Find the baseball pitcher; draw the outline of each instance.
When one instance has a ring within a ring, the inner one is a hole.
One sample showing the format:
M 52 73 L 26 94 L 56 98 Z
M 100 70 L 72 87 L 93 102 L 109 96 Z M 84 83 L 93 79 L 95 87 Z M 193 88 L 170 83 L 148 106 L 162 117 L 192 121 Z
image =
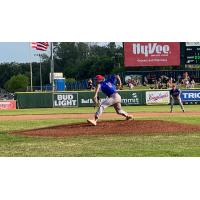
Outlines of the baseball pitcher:
M 183 104 L 180 97 L 181 92 L 180 89 L 176 88 L 176 85 L 172 85 L 172 89 L 170 91 L 170 100 L 171 108 L 170 112 L 173 112 L 173 106 L 176 100 L 178 102 L 182 110 L 183 113 L 184 111 L 184 109 Z
M 104 101 L 100 102 L 100 103 L 94 117 L 94 119 L 88 119 L 87 121 L 91 124 L 95 126 L 96 126 L 98 120 L 101 114 L 103 113 L 104 109 L 108 107 L 113 105 L 115 109 L 117 114 L 124 116 L 126 119 L 127 120 L 133 119 L 133 116 L 129 114 L 122 110 L 121 103 L 121 97 L 117 92 L 115 84 L 116 81 L 118 81 L 120 89 L 122 86 L 122 85 L 120 77 L 118 75 L 114 75 L 110 78 L 106 80 L 104 78 L 102 75 L 97 75 L 95 79 L 96 79 L 97 86 L 96 86 L 94 98 L 93 99 L 96 104 L 98 104 L 98 99 L 97 99 L 99 91 L 101 90 L 107 97 Z

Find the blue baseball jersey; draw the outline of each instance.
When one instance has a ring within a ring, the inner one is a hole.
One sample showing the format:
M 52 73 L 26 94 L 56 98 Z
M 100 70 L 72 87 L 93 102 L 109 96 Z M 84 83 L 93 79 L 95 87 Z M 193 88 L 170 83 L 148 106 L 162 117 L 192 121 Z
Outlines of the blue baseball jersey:
M 104 81 L 100 82 L 100 88 L 103 93 L 107 96 L 109 97 L 113 94 L 117 92 L 116 89 L 116 85 L 115 87 L 116 80 L 115 75 L 112 75 L 110 78 Z
M 181 92 L 180 89 L 176 89 L 178 88 L 174 89 L 171 89 L 170 91 L 170 95 L 174 97 L 178 97 L 179 96 Z

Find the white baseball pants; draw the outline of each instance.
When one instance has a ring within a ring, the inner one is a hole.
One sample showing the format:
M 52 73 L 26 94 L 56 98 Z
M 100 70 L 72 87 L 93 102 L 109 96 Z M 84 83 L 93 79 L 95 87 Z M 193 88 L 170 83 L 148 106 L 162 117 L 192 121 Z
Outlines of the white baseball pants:
M 116 113 L 125 117 L 128 115 L 125 111 L 122 110 L 121 103 L 121 96 L 117 93 L 112 94 L 109 98 L 108 96 L 103 102 L 101 102 L 99 107 L 95 115 L 96 118 L 98 119 L 103 112 L 105 108 L 106 108 L 113 105 L 116 111 Z

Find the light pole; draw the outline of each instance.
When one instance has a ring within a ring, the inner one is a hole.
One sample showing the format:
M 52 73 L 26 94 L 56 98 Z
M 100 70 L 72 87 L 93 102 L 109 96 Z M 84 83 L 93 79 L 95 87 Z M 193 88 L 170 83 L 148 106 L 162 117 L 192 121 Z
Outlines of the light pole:
M 120 62 L 119 58 L 123 55 L 120 53 L 115 53 L 115 57 L 117 57 L 118 67 L 119 69 L 120 67 Z

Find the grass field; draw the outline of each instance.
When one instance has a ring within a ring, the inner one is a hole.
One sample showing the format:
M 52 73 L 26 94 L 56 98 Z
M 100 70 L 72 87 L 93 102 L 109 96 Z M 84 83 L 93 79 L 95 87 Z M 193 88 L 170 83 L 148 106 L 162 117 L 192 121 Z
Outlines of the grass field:
M 92 107 L 82 107 L 78 108 L 45 108 L 31 109 L 27 109 L 7 110 L 2 110 L 0 111 L 0 115 L 27 115 L 46 114 L 54 114 L 81 113 L 92 113 L 94 112 L 94 108 Z M 124 109 L 125 110 L 128 112 L 169 112 L 170 109 L 168 105 L 163 105 L 159 106 L 125 106 Z M 200 110 L 200 105 L 185 105 L 185 110 L 193 111 Z M 105 112 L 114 112 L 113 108 L 111 107 L 110 107 L 106 109 Z M 175 111 L 179 111 L 181 109 L 177 106 L 174 107 Z
M 82 119 L 50 119 L 48 120 L 13 121 L 0 121 L 0 156 L 200 156 L 200 133 L 191 134 L 173 135 L 166 136 L 162 135 L 150 136 L 134 136 L 130 135 L 122 136 L 82 136 L 59 138 L 32 137 L 16 136 L 8 133 L 17 130 L 24 130 L 34 128 L 44 127 L 62 124 L 86 121 Z M 75 113 L 87 113 L 94 112 L 93 108 L 73 108 L 69 109 L 31 109 L 8 111 L 0 111 L 0 115 L 12 115 L 35 114 L 44 114 Z M 200 120 L 200 116 L 188 116 L 184 114 L 180 116 L 146 117 L 139 117 L 135 120 L 150 119 L 159 119 L 184 123 L 195 124 L 199 124 Z M 162 112 L 169 111 L 169 106 L 133 106 L 131 107 L 124 107 L 124 109 L 130 112 Z M 200 105 L 191 105 L 189 106 L 185 106 L 186 110 L 200 110 Z M 106 112 L 113 112 L 113 108 L 109 108 Z M 179 106 L 174 109 L 179 111 Z

